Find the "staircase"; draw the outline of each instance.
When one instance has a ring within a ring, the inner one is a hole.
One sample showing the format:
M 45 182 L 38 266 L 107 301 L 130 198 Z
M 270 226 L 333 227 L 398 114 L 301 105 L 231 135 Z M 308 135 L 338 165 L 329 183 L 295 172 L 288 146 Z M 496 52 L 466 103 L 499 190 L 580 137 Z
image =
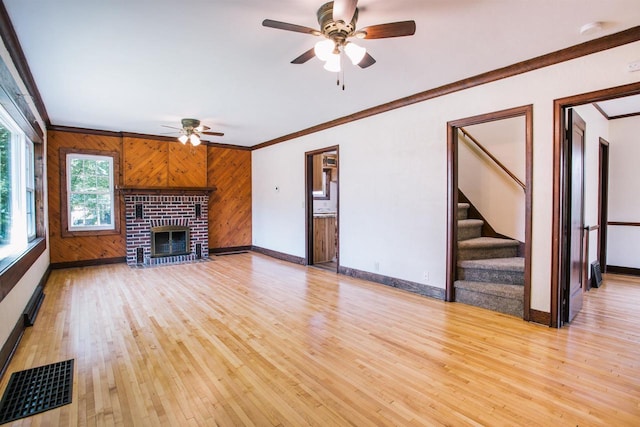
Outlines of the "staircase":
M 457 279 L 454 283 L 456 301 L 523 318 L 524 280 L 524 257 L 518 257 L 519 242 L 515 240 L 482 236 L 483 220 L 467 218 L 470 205 L 466 203 L 458 203 L 458 244 Z

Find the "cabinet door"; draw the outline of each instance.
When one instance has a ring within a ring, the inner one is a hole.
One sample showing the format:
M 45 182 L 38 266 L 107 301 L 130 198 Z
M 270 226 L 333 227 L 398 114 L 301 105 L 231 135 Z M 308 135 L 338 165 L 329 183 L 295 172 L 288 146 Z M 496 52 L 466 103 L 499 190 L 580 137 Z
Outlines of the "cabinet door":
M 317 154 L 313 156 L 313 191 L 323 191 L 323 179 L 322 154 Z
M 332 261 L 336 256 L 336 217 L 330 217 L 326 219 L 326 261 Z

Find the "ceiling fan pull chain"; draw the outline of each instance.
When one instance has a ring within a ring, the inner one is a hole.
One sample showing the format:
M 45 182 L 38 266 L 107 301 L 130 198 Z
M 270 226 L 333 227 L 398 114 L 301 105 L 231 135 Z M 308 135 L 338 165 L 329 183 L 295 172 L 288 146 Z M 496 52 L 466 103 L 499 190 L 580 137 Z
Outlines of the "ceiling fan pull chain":
M 344 92 L 345 88 L 345 73 L 343 68 L 342 70 L 342 89 Z

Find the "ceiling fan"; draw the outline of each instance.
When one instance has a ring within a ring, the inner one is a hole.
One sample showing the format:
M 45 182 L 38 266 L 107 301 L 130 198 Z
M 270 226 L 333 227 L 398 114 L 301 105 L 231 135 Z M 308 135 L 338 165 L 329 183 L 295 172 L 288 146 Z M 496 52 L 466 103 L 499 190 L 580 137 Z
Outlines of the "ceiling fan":
M 201 144 L 201 135 L 224 136 L 224 133 L 220 132 L 209 131 L 210 127 L 201 124 L 199 119 L 186 118 L 181 119 L 182 128 L 164 125 L 161 126 L 178 130 L 181 135 L 177 138 L 182 144 L 186 144 L 188 140 L 194 147 Z
M 336 0 L 324 4 L 317 10 L 317 18 L 321 29 L 318 30 L 303 26 L 267 19 L 263 21 L 262 26 L 325 37 L 312 48 L 290 62 L 294 64 L 303 64 L 315 56 L 325 62 L 324 68 L 330 71 L 337 72 L 341 71 L 341 52 L 344 52 L 354 64 L 366 69 L 377 61 L 362 47 L 348 40 L 349 38 L 364 39 L 375 39 L 408 36 L 415 34 L 416 25 L 414 20 L 395 22 L 370 26 L 357 30 L 356 26 L 358 15 L 357 0 Z

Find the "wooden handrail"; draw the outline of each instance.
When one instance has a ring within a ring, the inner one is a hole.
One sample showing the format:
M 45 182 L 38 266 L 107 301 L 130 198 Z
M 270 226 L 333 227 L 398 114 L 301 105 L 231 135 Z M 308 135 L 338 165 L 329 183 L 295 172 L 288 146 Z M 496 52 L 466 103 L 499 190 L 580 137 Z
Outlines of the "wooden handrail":
M 526 188 L 524 183 L 516 176 L 504 165 L 494 156 L 490 152 L 462 127 L 457 128 L 464 136 L 475 144 L 484 153 L 498 166 L 506 173 L 524 190 Z
M 629 222 L 613 221 L 609 221 L 607 224 L 611 226 L 640 226 L 640 223 L 638 222 Z

